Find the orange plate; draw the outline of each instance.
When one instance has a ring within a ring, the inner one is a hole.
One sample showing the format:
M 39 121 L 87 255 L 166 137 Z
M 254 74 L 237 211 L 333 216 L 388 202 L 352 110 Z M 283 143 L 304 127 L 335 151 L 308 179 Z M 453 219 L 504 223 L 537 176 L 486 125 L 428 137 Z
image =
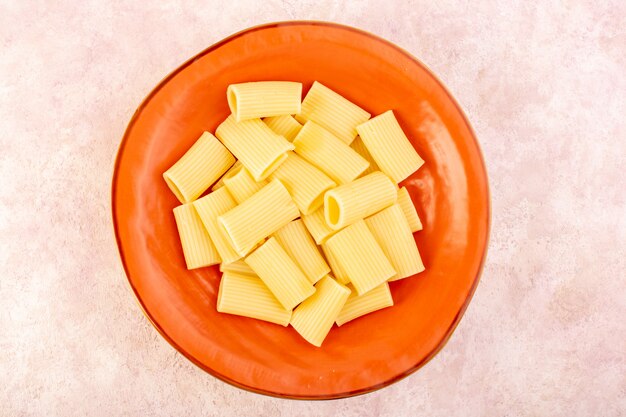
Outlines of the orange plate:
M 477 284 L 488 241 L 490 212 L 487 179 L 483 161 L 471 127 L 453 98 L 423 64 L 391 43 L 354 28 L 320 22 L 286 22 L 250 28 L 215 44 L 178 68 L 152 91 L 131 119 L 118 153 L 112 185 L 113 219 L 119 250 L 131 286 L 147 317 L 167 341 L 196 365 L 222 380 L 242 388 L 263 394 L 300 399 L 327 399 L 351 396 L 379 389 L 416 371 L 441 349 L 460 320 Z M 229 84 L 257 80 L 289 80 L 302 82 L 306 91 L 316 79 L 375 115 L 392 108 L 402 126 L 426 164 L 403 183 L 408 189 L 426 228 L 414 235 L 427 269 L 420 275 L 391 284 L 395 306 L 332 329 L 320 349 L 308 344 L 291 328 L 216 312 L 216 304 L 220 275 L 217 267 L 186 271 L 172 210 L 178 203 L 161 176 L 205 130 L 212 132 L 229 113 L 225 92 Z

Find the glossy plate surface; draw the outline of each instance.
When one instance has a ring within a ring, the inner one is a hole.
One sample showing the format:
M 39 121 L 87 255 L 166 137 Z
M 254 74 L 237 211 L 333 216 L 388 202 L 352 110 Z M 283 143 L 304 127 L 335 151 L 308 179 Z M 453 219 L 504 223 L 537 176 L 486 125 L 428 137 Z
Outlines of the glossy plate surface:
M 461 110 L 443 86 L 422 64 L 401 49 L 377 37 L 349 27 L 317 22 L 287 22 L 251 28 L 225 39 L 183 64 L 154 89 L 135 113 L 124 136 L 115 165 L 112 194 L 113 219 L 119 250 L 130 284 L 144 312 L 164 338 L 191 361 L 218 378 L 242 388 L 265 394 L 292 398 L 325 399 L 355 395 L 381 388 L 415 371 L 439 351 L 457 325 L 475 289 L 486 250 L 489 230 L 489 199 L 486 173 L 475 137 Z M 305 92 L 316 79 L 375 115 L 392 108 L 402 126 L 426 164 L 405 182 L 425 227 L 414 236 L 428 271 L 391 284 L 395 306 L 332 329 L 321 349 L 308 344 L 293 329 L 244 318 L 217 313 L 215 308 L 220 276 L 217 267 L 186 271 L 172 211 L 178 203 L 161 176 L 194 142 L 205 129 L 212 132 L 229 113 L 225 90 L 230 83 L 259 80 L 290 80 L 304 82 Z

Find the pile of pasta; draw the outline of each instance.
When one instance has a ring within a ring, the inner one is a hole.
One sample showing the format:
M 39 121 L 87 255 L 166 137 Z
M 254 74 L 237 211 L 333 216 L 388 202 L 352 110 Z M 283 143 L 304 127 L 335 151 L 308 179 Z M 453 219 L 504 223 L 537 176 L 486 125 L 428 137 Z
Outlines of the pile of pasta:
M 217 128 L 214 135 L 205 131 L 191 148 L 163 175 L 166 183 L 182 204 L 173 210 L 187 268 L 192 269 L 219 264 L 222 273 L 217 302 L 219 312 L 255 318 L 284 326 L 290 325 L 307 341 L 319 348 L 335 322 L 339 326 L 358 317 L 394 305 L 388 282 L 412 276 L 425 270 L 412 234 L 423 227 L 406 188 L 397 185 L 425 163 L 411 145 L 391 110 L 373 117 L 365 110 L 318 82 L 314 82 L 303 101 L 301 82 L 265 81 L 230 85 L 227 90 L 227 100 L 232 113 Z

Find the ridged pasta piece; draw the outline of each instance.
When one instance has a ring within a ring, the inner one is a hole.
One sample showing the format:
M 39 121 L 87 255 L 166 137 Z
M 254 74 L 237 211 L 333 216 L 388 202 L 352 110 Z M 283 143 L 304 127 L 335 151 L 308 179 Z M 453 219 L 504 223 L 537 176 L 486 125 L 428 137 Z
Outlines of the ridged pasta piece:
M 400 206 L 409 224 L 411 232 L 416 232 L 423 229 L 423 227 L 420 219 L 406 187 L 403 187 L 398 190 L 398 198 L 397 202 Z
M 311 121 L 307 121 L 292 143 L 296 146 L 295 152 L 302 157 L 325 173 L 338 184 L 344 184 L 350 182 L 362 174 L 370 164 L 355 151 L 328 131 Z
M 243 165 L 238 159 L 231 167 L 228 171 L 226 171 L 218 181 L 211 187 L 211 191 L 214 191 L 224 186 L 224 180 L 231 177 L 236 174 L 242 169 Z
M 216 130 L 216 136 L 242 163 L 248 170 L 256 181 L 260 181 L 268 177 L 285 159 L 287 151 L 294 150 L 295 146 L 281 136 L 276 134 L 264 123 L 259 119 L 251 119 L 237 123 L 231 114 Z
M 236 207 L 218 217 L 218 221 L 224 228 L 235 250 L 242 256 L 248 254 L 259 242 L 299 216 L 299 211 L 285 187 L 280 181 L 275 179 Z
M 333 275 L 336 279 L 340 283 L 345 285 L 349 283 L 350 279 L 347 273 L 341 266 L 330 250 L 326 244 L 320 244 L 325 257 L 331 269 Z
M 199 199 L 193 203 L 205 228 L 208 232 L 222 260 L 222 263 L 227 264 L 235 261 L 241 259 L 242 255 L 238 254 L 233 247 L 228 237 L 218 223 L 217 217 L 236 207 L 236 203 L 226 188 L 227 187 L 223 187 Z
M 395 270 L 363 220 L 360 220 L 338 232 L 326 241 L 326 245 L 341 266 L 345 271 L 358 294 L 362 295 L 396 275 Z
M 244 275 L 231 272 L 225 272 L 222 276 L 220 283 L 217 302 L 217 311 L 221 313 L 225 313 L 248 317 L 270 322 L 284 326 L 289 324 L 292 314 L 292 310 L 284 308 L 259 277 Z
M 316 289 L 315 294 L 302 302 L 293 312 L 290 324 L 304 339 L 315 346 L 320 347 L 327 336 L 350 294 L 350 290 L 346 287 L 338 283 L 331 277 L 327 275 L 318 282 L 315 287 Z
M 396 186 L 386 175 L 378 171 L 356 180 L 352 182 L 335 188 L 325 193 L 324 200 L 324 208 L 325 220 L 328 226 L 334 230 L 338 230 L 342 228 L 379 211 L 395 203 L 397 199 L 397 190 Z
M 350 147 L 366 160 L 369 162 L 369 166 L 360 176 L 364 176 L 376 171 L 380 170 L 360 137 L 358 135 L 350 145 Z
M 417 153 L 400 126 L 394 115 L 393 111 L 390 110 L 358 126 L 357 130 L 365 145 L 380 169 L 397 183 L 405 179 L 423 165 L 424 161 Z
M 170 189 L 182 204 L 192 202 L 196 199 L 214 182 L 235 163 L 235 159 L 226 147 L 209 132 L 204 132 L 189 150 L 172 166 L 163 174 L 164 179 Z
M 292 142 L 295 138 L 299 132 L 302 126 L 293 116 L 289 115 L 281 115 L 283 116 L 268 117 L 263 119 L 263 122 L 271 129 L 276 133 L 284 137 L 289 141 Z
M 324 259 L 301 219 L 297 219 L 284 226 L 275 233 L 274 237 L 287 253 L 296 263 L 308 278 L 310 282 L 314 284 L 330 272 L 330 268 Z
M 286 309 L 290 310 L 307 298 L 311 296 L 315 291 L 314 287 L 291 257 L 287 253 L 273 236 L 248 256 L 244 260 L 260 278 L 283 306 Z
M 179 234 L 187 269 L 193 269 L 213 265 L 219 263 L 221 259 L 215 247 L 201 221 L 192 204 L 184 204 L 173 209 L 173 211 L 177 227 Z
M 330 228 L 326 223 L 324 215 L 324 209 L 325 208 L 321 207 L 310 214 L 306 215 L 302 215 L 302 219 L 309 232 L 313 237 L 317 245 L 323 244 L 329 237 L 333 235 L 336 231 Z
M 329 131 L 346 144 L 350 144 L 354 139 L 357 134 L 356 126 L 363 123 L 369 119 L 371 115 L 369 113 L 319 82 L 315 81 L 302 103 L 302 108 L 300 113 L 296 115 L 296 119 L 303 124 L 310 120 L 320 125 Z
M 366 224 L 387 258 L 391 263 L 396 273 L 390 280 L 392 281 L 408 277 L 423 271 L 425 269 L 408 223 L 402 210 L 398 204 L 395 204 L 364 220 Z
M 363 295 L 359 296 L 353 291 L 348 298 L 344 306 L 338 316 L 336 320 L 337 325 L 340 326 L 350 321 L 362 316 L 387 307 L 393 306 L 393 300 L 387 281 Z
M 253 276 L 257 277 L 256 273 L 242 260 L 240 260 L 227 264 L 221 263 L 219 267 L 220 272 L 224 273 L 227 272 L 243 275 Z
M 255 181 L 254 179 L 246 168 L 242 167 L 240 170 L 230 177 L 224 179 L 224 184 L 226 188 L 237 203 L 241 203 L 259 190 L 269 182 L 267 180 Z
M 227 99 L 229 107 L 237 122 L 257 118 L 296 114 L 301 112 L 302 84 L 298 82 L 280 81 L 262 81 L 260 82 L 251 82 L 229 85 L 227 91 Z
M 324 193 L 330 189 L 336 186 L 336 183 L 320 170 L 293 152 L 287 152 L 287 158 L 270 176 L 271 179 L 279 179 L 288 190 L 299 210 L 304 214 L 309 214 L 321 207 L 324 201 Z

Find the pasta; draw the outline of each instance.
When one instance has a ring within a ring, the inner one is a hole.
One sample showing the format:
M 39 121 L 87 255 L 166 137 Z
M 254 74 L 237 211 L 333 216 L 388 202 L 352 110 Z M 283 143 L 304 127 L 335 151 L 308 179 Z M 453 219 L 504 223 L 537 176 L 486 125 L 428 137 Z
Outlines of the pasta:
M 296 263 L 308 278 L 311 283 L 315 283 L 330 272 L 330 268 L 323 258 L 301 219 L 297 219 L 284 226 L 273 235 L 286 252 Z
M 398 190 L 398 198 L 397 202 L 402 209 L 410 227 L 411 232 L 416 232 L 423 229 L 421 221 L 418 215 L 415 207 L 412 202 L 411 198 L 406 187 L 403 187 Z
M 232 314 L 253 318 L 270 322 L 285 326 L 289 324 L 292 314 L 291 309 L 286 309 L 282 306 L 263 282 L 258 277 L 239 274 L 231 272 L 225 272 L 222 276 L 219 288 L 217 302 L 217 312 Z
M 221 273 L 229 272 L 242 275 L 257 276 L 255 272 L 242 260 L 240 260 L 227 264 L 221 263 L 219 269 Z
M 231 167 L 231 168 L 227 170 L 217 182 L 211 187 L 211 191 L 214 191 L 220 188 L 224 185 L 224 180 L 231 177 L 239 172 L 243 166 L 241 162 L 238 159 Z
M 281 115 L 283 116 L 268 117 L 263 119 L 263 122 L 271 129 L 276 133 L 284 137 L 289 141 L 292 142 L 302 127 L 302 126 L 293 116 L 289 115 Z
M 300 113 L 301 109 L 302 84 L 297 82 L 277 81 L 265 81 L 263 82 L 251 82 L 229 85 L 227 91 L 227 99 L 229 107 L 237 122 L 257 118 L 273 116 L 287 115 Z
M 309 232 L 313 237 L 317 245 L 322 245 L 329 237 L 333 235 L 336 231 L 330 228 L 326 223 L 324 215 L 324 208 L 320 208 L 309 215 L 302 215 L 302 219 Z
M 192 204 L 185 204 L 174 208 L 173 212 L 179 234 L 187 269 L 193 269 L 213 265 L 220 262 L 220 257 L 214 245 L 206 231 Z
M 258 182 L 254 180 L 247 169 L 243 168 L 243 167 L 230 177 L 224 179 L 224 184 L 226 188 L 237 203 L 241 203 L 259 190 L 268 183 L 265 179 Z
M 331 269 L 333 275 L 337 281 L 344 285 L 349 283 L 350 279 L 347 273 L 341 266 L 326 244 L 321 245 L 322 250 Z
M 422 166 L 424 161 L 417 153 L 404 133 L 395 117 L 393 112 L 390 110 L 356 127 L 359 134 L 370 153 L 380 169 L 397 183 L 402 181 Z
M 237 206 L 217 218 L 225 230 L 235 250 L 239 255 L 244 256 L 250 252 L 259 242 L 299 216 L 298 209 L 283 184 L 278 180 L 273 180 L 267 185 Z
M 193 202 L 214 182 L 235 163 L 235 158 L 210 132 L 204 132 L 189 150 L 171 167 L 163 175 L 164 179 L 170 189 L 182 204 Z
M 366 170 L 370 164 L 355 151 L 328 131 L 313 122 L 310 121 L 305 124 L 296 137 L 293 142 L 295 146 L 295 152 L 306 160 L 320 169 L 338 184 L 344 184 L 353 180 Z
M 340 312 L 336 320 L 337 325 L 340 326 L 352 320 L 375 311 L 394 305 L 388 283 L 386 282 L 363 295 L 359 296 L 353 291 L 348 298 L 344 306 Z
M 397 274 L 390 280 L 396 280 L 409 277 L 425 270 L 419 253 L 404 213 L 398 204 L 395 204 L 364 220 L 366 224 L 387 258 L 391 263 Z
M 350 145 L 350 147 L 366 160 L 369 162 L 369 167 L 360 175 L 364 176 L 373 172 L 381 170 L 378 167 L 378 166 L 367 149 L 360 136 L 357 136 L 354 141 Z
M 270 178 L 280 180 L 289 192 L 299 210 L 304 214 L 309 214 L 322 206 L 324 199 L 324 193 L 328 190 L 336 186 L 336 183 L 327 176 L 321 171 L 293 152 L 288 152 L 287 159 L 271 174 Z
M 309 297 L 315 292 L 315 288 L 296 264 L 289 256 L 276 239 L 272 237 L 248 256 L 245 261 L 260 278 L 283 306 L 286 309 L 290 310 Z
M 296 115 L 296 119 L 303 124 L 309 120 L 315 122 L 329 131 L 346 144 L 350 144 L 354 139 L 357 134 L 356 127 L 366 121 L 370 118 L 370 114 L 332 90 L 318 82 L 315 81 L 303 101 L 301 112 Z
M 308 298 L 293 311 L 291 322 L 292 327 L 306 340 L 315 346 L 320 347 L 328 334 L 350 294 L 350 290 L 346 287 L 338 283 L 329 276 L 326 276 L 315 285 L 316 289 L 315 294 Z
M 338 232 L 326 241 L 326 245 L 337 261 L 345 271 L 358 294 L 362 295 L 396 275 L 395 270 L 363 220 L 360 220 Z
M 222 263 L 227 264 L 235 261 L 243 257 L 237 253 L 232 246 L 228 238 L 218 223 L 217 217 L 225 213 L 235 207 L 236 203 L 231 196 L 226 188 L 223 187 L 194 202 L 194 206 L 198 213 L 216 248 L 222 259 Z
M 249 171 L 256 181 L 260 181 L 268 177 L 286 158 L 286 152 L 295 149 L 294 145 L 275 133 L 264 123 L 259 119 L 253 119 L 240 122 L 236 122 L 231 114 L 216 130 L 216 136 L 242 163 Z
M 332 229 L 337 230 L 342 228 L 395 203 L 397 199 L 397 190 L 395 184 L 385 175 L 378 171 L 358 179 L 348 184 L 343 185 L 326 192 L 324 199 L 324 214 L 327 225 Z

